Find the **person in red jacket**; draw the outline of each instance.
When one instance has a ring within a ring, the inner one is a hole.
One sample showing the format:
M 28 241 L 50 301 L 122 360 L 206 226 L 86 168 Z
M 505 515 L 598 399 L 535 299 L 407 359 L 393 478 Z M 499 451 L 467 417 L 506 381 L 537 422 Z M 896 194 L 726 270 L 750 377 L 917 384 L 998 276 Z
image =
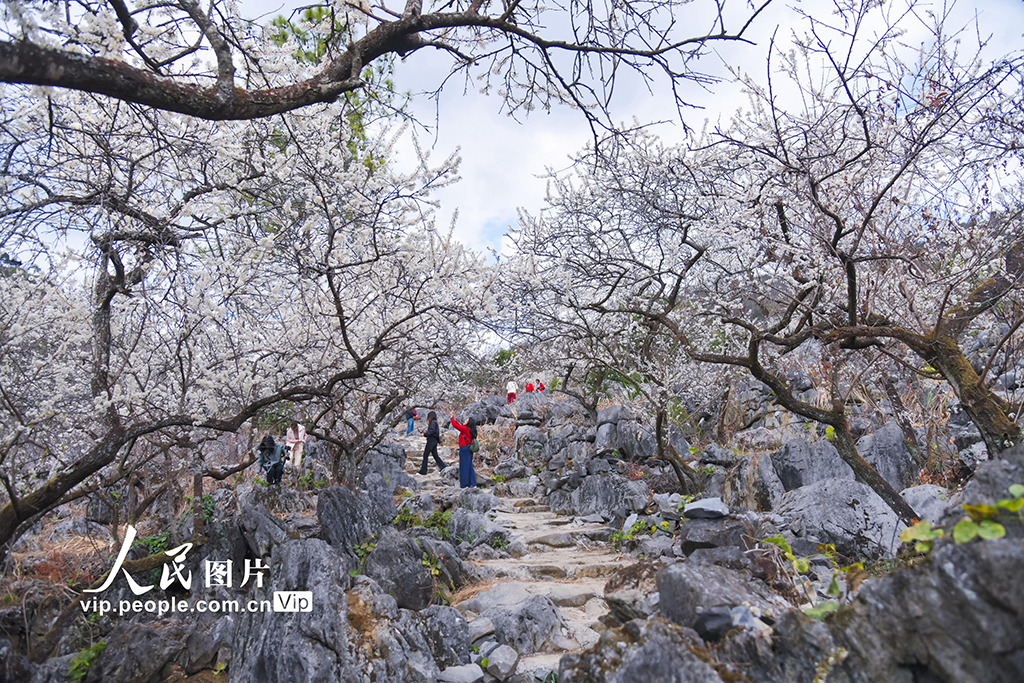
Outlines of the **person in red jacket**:
M 525 392 L 533 392 L 534 390 L 534 386 L 533 384 L 528 382 L 525 386 Z
M 475 418 L 470 418 L 465 426 L 457 422 L 452 411 L 450 417 L 451 426 L 459 432 L 459 471 L 461 488 L 473 487 L 477 486 L 476 475 L 472 460 L 472 453 L 470 449 L 470 445 L 476 437 L 477 430 Z
M 542 392 L 546 389 L 544 385 L 539 378 L 536 381 L 536 391 L 538 392 Z

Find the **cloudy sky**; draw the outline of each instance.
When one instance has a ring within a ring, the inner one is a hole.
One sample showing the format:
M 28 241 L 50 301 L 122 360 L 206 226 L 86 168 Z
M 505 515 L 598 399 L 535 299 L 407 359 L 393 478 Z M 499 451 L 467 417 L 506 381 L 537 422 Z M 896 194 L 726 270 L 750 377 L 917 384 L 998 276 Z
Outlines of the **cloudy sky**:
M 570 155 L 591 140 L 591 131 L 580 113 L 567 107 L 533 113 L 518 121 L 502 113 L 502 101 L 496 94 L 481 95 L 479 85 L 460 78 L 448 83 L 437 100 L 422 95 L 438 88 L 450 71 L 451 55 L 425 47 L 396 65 L 395 79 L 400 90 L 413 92 L 412 113 L 427 128 L 416 131 L 421 145 L 438 161 L 458 150 L 461 156 L 460 183 L 437 194 L 441 207 L 436 224 L 444 230 L 457 209 L 456 238 L 478 250 L 503 248 L 503 235 L 516 221 L 519 206 L 534 214 L 544 205 L 546 171 L 568 168 Z M 726 43 L 716 44 L 700 65 L 703 72 L 726 78 L 726 63 L 759 77 L 764 75 L 769 40 L 775 32 L 779 42 L 788 39 L 794 29 L 802 30 L 798 9 L 826 18 L 834 6 L 826 0 L 777 1 L 759 18 L 748 35 L 756 44 Z M 955 7 L 956 26 L 968 25 L 976 16 L 982 37 L 992 36 L 989 57 L 1021 49 L 1024 20 L 1024 3 L 1019 0 L 962 0 Z M 648 92 L 641 84 L 628 82 L 617 88 L 612 120 L 624 123 L 666 121 L 655 128 L 666 141 L 682 141 L 685 135 L 670 96 L 663 91 Z M 702 108 L 685 111 L 687 125 L 699 130 L 706 120 L 729 116 L 746 102 L 737 85 L 724 81 L 705 89 L 691 85 L 685 92 L 690 101 Z M 293 0 L 242 0 L 250 16 L 286 12 L 309 3 Z M 709 19 L 699 14 L 700 1 L 679 7 L 690 14 L 681 23 L 692 27 L 693 34 L 707 29 Z M 399 164 L 415 164 L 412 142 L 407 139 L 399 149 Z M 942 12 L 943 2 L 917 2 L 917 12 Z M 424 0 L 424 11 L 428 10 L 432 0 Z

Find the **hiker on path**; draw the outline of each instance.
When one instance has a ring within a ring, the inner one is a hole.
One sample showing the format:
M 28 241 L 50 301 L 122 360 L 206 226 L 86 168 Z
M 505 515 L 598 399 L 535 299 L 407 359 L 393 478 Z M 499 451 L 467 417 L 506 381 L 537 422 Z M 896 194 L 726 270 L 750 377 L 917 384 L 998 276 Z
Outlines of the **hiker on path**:
M 419 475 L 426 475 L 428 471 L 428 455 L 432 453 L 439 470 L 443 470 L 447 466 L 440 458 L 438 454 L 438 445 L 440 438 L 440 432 L 435 411 L 430 411 L 427 416 L 428 424 L 426 430 L 421 432 L 426 438 L 426 443 L 423 455 L 422 465 L 419 471 Z
M 286 433 L 286 444 L 290 451 L 288 462 L 293 470 L 297 475 L 301 473 L 302 456 L 307 437 L 305 427 L 297 421 L 293 420 L 289 428 Z
M 411 435 L 415 427 L 415 421 L 418 417 L 417 413 L 414 407 L 407 405 L 404 416 L 407 422 L 407 429 L 406 436 Z
M 286 451 L 285 445 L 276 441 L 272 435 L 266 435 L 257 448 L 257 461 L 258 468 L 266 473 L 268 484 L 276 485 L 280 483 L 283 475 L 285 455 Z
M 465 426 L 457 422 L 452 411 L 450 415 L 451 424 L 459 433 L 459 464 L 460 488 L 476 487 L 477 483 L 475 470 L 473 466 L 471 446 L 476 437 L 477 430 L 475 418 L 470 418 Z
M 516 400 L 518 388 L 516 382 L 513 380 L 509 380 L 506 387 L 507 391 L 507 405 L 510 405 Z

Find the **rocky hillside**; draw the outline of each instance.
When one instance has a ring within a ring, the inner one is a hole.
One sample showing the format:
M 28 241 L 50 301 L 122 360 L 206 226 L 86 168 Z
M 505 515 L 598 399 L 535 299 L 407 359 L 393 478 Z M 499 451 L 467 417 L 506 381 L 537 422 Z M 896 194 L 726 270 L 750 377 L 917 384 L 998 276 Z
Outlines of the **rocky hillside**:
M 461 414 L 480 420 L 479 488 L 459 489 L 457 467 L 418 476 L 423 439 L 397 435 L 377 448 L 356 490 L 338 486 L 308 491 L 250 483 L 226 485 L 214 494 L 204 538 L 178 567 L 193 580 L 161 587 L 160 570 L 136 571 L 135 580 L 154 589 L 137 596 L 123 573 L 100 594 L 57 588 L 42 577 L 38 552 L 55 538 L 27 537 L 7 579 L 0 619 L 1 679 L 37 683 L 186 681 L 350 682 L 733 682 L 1024 681 L 1024 595 L 1015 579 L 1024 560 L 1023 491 L 1024 448 L 1011 449 L 1000 462 L 982 462 L 962 493 L 918 483 L 917 471 L 894 422 L 863 436 L 858 449 L 928 523 L 908 530 L 873 491 L 855 479 L 826 437 L 771 439 L 750 431 L 735 441 L 736 449 L 692 449 L 679 432 L 670 435 L 678 452 L 689 453 L 706 489 L 700 496 L 681 496 L 672 470 L 658 460 L 651 426 L 624 406 L 603 408 L 594 424 L 573 401 L 531 394 L 509 409 L 497 398 L 470 405 Z M 107 532 L 82 519 L 67 519 L 58 540 L 66 543 Z M 457 464 L 454 448 L 441 447 L 441 458 Z M 144 558 L 148 548 L 136 547 L 125 560 Z M 211 567 L 227 568 L 211 585 Z M 119 546 L 111 543 L 108 568 Z

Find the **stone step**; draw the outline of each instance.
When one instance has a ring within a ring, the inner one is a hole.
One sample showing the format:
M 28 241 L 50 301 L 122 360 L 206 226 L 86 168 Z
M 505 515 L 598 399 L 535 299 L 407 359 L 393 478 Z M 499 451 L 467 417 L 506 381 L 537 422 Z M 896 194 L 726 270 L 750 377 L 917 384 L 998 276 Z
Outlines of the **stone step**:
M 517 511 L 521 513 L 528 513 L 551 512 L 550 506 L 546 505 L 528 505 L 517 508 Z

